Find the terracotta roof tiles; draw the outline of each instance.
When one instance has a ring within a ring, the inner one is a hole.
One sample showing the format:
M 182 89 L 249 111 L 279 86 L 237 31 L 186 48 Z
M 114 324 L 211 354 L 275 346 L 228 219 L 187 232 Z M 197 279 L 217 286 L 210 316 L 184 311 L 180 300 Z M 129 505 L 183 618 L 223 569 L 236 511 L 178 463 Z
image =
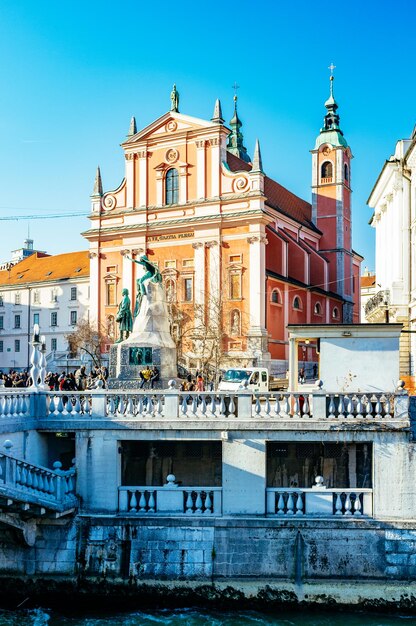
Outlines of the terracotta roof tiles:
M 82 277 L 88 277 L 90 272 L 88 251 L 80 251 L 51 256 L 40 252 L 36 252 L 12 267 L 10 271 L 6 270 L 0 271 L 0 286 L 6 286 L 10 285 L 17 286 L 21 284 L 47 282 Z

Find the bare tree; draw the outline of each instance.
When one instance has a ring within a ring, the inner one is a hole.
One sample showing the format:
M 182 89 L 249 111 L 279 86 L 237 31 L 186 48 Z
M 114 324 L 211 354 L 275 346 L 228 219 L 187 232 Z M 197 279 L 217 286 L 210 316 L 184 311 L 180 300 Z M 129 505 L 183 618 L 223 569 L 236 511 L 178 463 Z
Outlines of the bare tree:
M 73 332 L 66 335 L 70 352 L 75 355 L 82 351 L 88 354 L 96 367 L 101 366 L 101 350 L 103 345 L 107 339 L 107 334 L 102 327 L 87 320 L 80 320 L 77 324 Z

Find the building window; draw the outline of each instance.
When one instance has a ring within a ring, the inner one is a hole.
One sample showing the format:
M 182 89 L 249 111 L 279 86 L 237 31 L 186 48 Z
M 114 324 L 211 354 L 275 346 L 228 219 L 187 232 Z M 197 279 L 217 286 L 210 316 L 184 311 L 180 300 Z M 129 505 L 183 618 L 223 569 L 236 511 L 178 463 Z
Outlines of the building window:
M 241 273 L 233 272 L 229 274 L 230 282 L 230 299 L 234 300 L 241 299 L 242 295 L 241 282 Z
M 2 295 L 0 295 L 0 307 L 3 307 L 4 305 L 4 296 Z
M 21 303 L 21 296 L 20 292 L 17 292 L 15 295 L 15 303 L 16 305 L 20 305 Z
M 57 326 L 57 312 L 51 312 L 51 326 Z
M 58 289 L 55 288 L 51 289 L 51 302 L 56 302 L 58 301 L 58 297 L 57 290 Z
M 333 172 L 333 167 L 332 162 L 328 161 L 327 161 L 322 164 L 321 169 L 321 182 L 332 182 Z
M 236 309 L 230 312 L 230 335 L 233 336 L 240 336 L 241 334 L 241 318 L 240 311 Z
M 35 290 L 33 293 L 33 304 L 40 304 L 40 292 L 39 290 Z
M 3 330 L 4 328 L 4 316 L 0 316 L 0 330 Z
M 34 313 L 33 316 L 33 324 L 39 324 L 39 313 Z
M 107 306 L 115 306 L 116 304 L 116 285 L 114 281 L 111 281 L 106 283 L 106 302 Z
M 174 168 L 172 168 L 167 171 L 165 179 L 165 204 L 169 205 L 178 203 L 179 183 L 179 178 L 177 170 Z
M 72 301 L 77 300 L 77 287 L 71 287 L 70 298 Z
M 4 350 L 4 344 L 3 340 L 0 340 L 0 352 L 3 352 Z
M 20 329 L 21 327 L 21 316 L 19 315 L 15 315 L 14 318 L 14 328 L 16 329 Z
M 164 263 L 164 265 L 165 269 L 172 268 L 176 268 L 176 260 L 166 260 Z
M 183 267 L 186 268 L 190 267 L 194 267 L 194 259 L 190 258 L 192 259 L 183 259 L 182 264 Z
M 184 289 L 184 301 L 187 302 L 191 302 L 193 299 L 193 279 L 191 278 L 185 278 L 183 283 Z
M 240 254 L 229 255 L 229 262 L 234 264 L 235 263 L 241 263 L 242 261 L 242 255 Z
M 228 347 L 229 351 L 238 351 L 242 350 L 242 343 L 240 342 L 229 342 Z
M 20 340 L 16 339 L 14 343 L 15 343 L 15 353 L 20 352 Z
M 318 302 L 316 302 L 314 306 L 314 314 L 317 315 L 322 315 L 322 308 L 320 303 Z
M 77 324 L 77 311 L 70 311 L 70 324 L 73 326 Z
M 175 281 L 171 279 L 167 279 L 165 283 L 166 297 L 166 299 L 168 303 L 172 303 L 176 301 L 176 286 Z
M 339 319 L 339 309 L 336 307 L 334 307 L 332 313 L 332 318 L 335 319 Z
M 347 164 L 344 164 L 344 178 L 345 182 L 348 182 L 349 180 L 349 169 Z
M 272 293 L 271 294 L 271 302 L 275 304 L 281 304 L 282 302 L 282 300 L 280 292 L 278 289 L 273 289 Z
M 293 309 L 298 310 L 302 310 L 302 303 L 301 299 L 297 296 L 296 295 L 293 301 Z
M 51 351 L 56 351 L 57 349 L 57 340 L 56 338 L 52 338 L 51 341 Z

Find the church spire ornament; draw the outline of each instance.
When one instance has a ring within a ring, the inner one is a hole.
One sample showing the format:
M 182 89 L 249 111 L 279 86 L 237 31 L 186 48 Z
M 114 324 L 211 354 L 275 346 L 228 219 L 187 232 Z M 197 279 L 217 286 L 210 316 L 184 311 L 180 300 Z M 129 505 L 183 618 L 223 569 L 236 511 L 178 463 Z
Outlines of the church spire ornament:
M 227 150 L 244 161 L 250 164 L 251 160 L 243 143 L 243 135 L 241 131 L 242 123 L 238 117 L 237 108 L 237 96 L 236 91 L 238 87 L 235 82 L 233 87 L 235 92 L 233 99 L 234 101 L 234 114 L 230 122 L 231 133 L 228 138 Z
M 315 147 L 318 147 L 326 142 L 336 146 L 342 146 L 346 147 L 347 143 L 340 128 L 340 117 L 337 112 L 338 106 L 334 96 L 334 76 L 333 72 L 336 67 L 332 62 L 328 68 L 330 71 L 330 93 L 328 98 L 325 103 L 325 108 L 328 110 L 324 117 L 324 124 L 316 141 Z
M 132 116 L 127 136 L 129 138 L 133 136 L 137 133 L 137 129 L 136 120 L 134 116 Z
M 103 188 L 100 170 L 100 166 L 97 166 L 97 169 L 95 178 L 93 191 L 92 196 L 99 197 L 103 196 Z
M 221 104 L 219 99 L 217 99 L 215 103 L 214 109 L 213 116 L 211 119 L 212 123 L 223 124 L 224 120 L 222 114 Z

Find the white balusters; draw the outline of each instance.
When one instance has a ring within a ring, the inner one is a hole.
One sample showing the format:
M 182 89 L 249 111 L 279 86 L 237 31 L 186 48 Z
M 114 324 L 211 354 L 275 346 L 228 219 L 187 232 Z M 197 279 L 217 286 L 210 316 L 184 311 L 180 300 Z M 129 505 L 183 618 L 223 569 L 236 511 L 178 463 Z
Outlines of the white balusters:
M 296 502 L 296 515 L 303 515 L 303 501 L 301 492 L 298 492 Z
M 209 491 L 206 493 L 205 504 L 204 502 L 205 509 L 204 514 L 211 514 L 212 512 L 212 504 L 211 495 Z
M 362 418 L 363 416 L 363 409 L 362 396 L 358 396 L 357 398 L 356 407 L 356 417 L 358 418 Z
M 338 409 L 338 417 L 344 418 L 344 401 L 342 396 L 340 394 L 339 398 L 338 405 L 337 411 Z
M 129 511 L 133 512 L 137 512 L 137 502 L 136 491 L 132 491 L 132 494 L 130 500 L 129 507 Z
M 185 510 L 186 514 L 192 514 L 193 512 L 193 505 L 192 492 L 187 490 L 186 495 Z
M 346 397 L 345 395 L 345 403 L 347 414 L 347 418 L 352 418 L 354 417 L 353 412 L 353 400 L 351 395 L 347 395 Z
M 346 496 L 344 506 L 345 511 L 344 515 L 352 515 L 351 510 L 352 506 L 350 493 L 347 493 Z
M 280 491 L 279 495 L 277 507 L 278 508 L 277 513 L 279 515 L 284 515 L 285 504 L 282 491 L 281 493 Z
M 235 410 L 236 404 L 235 406 L 234 396 L 230 396 L 229 405 L 229 416 L 230 418 L 234 418 L 235 416 Z
M 305 394 L 304 399 L 302 410 L 303 417 L 307 417 L 311 416 L 309 414 L 310 408 L 309 406 L 308 395 Z
M 293 412 L 292 416 L 298 418 L 300 418 L 300 406 L 299 395 L 293 394 Z

